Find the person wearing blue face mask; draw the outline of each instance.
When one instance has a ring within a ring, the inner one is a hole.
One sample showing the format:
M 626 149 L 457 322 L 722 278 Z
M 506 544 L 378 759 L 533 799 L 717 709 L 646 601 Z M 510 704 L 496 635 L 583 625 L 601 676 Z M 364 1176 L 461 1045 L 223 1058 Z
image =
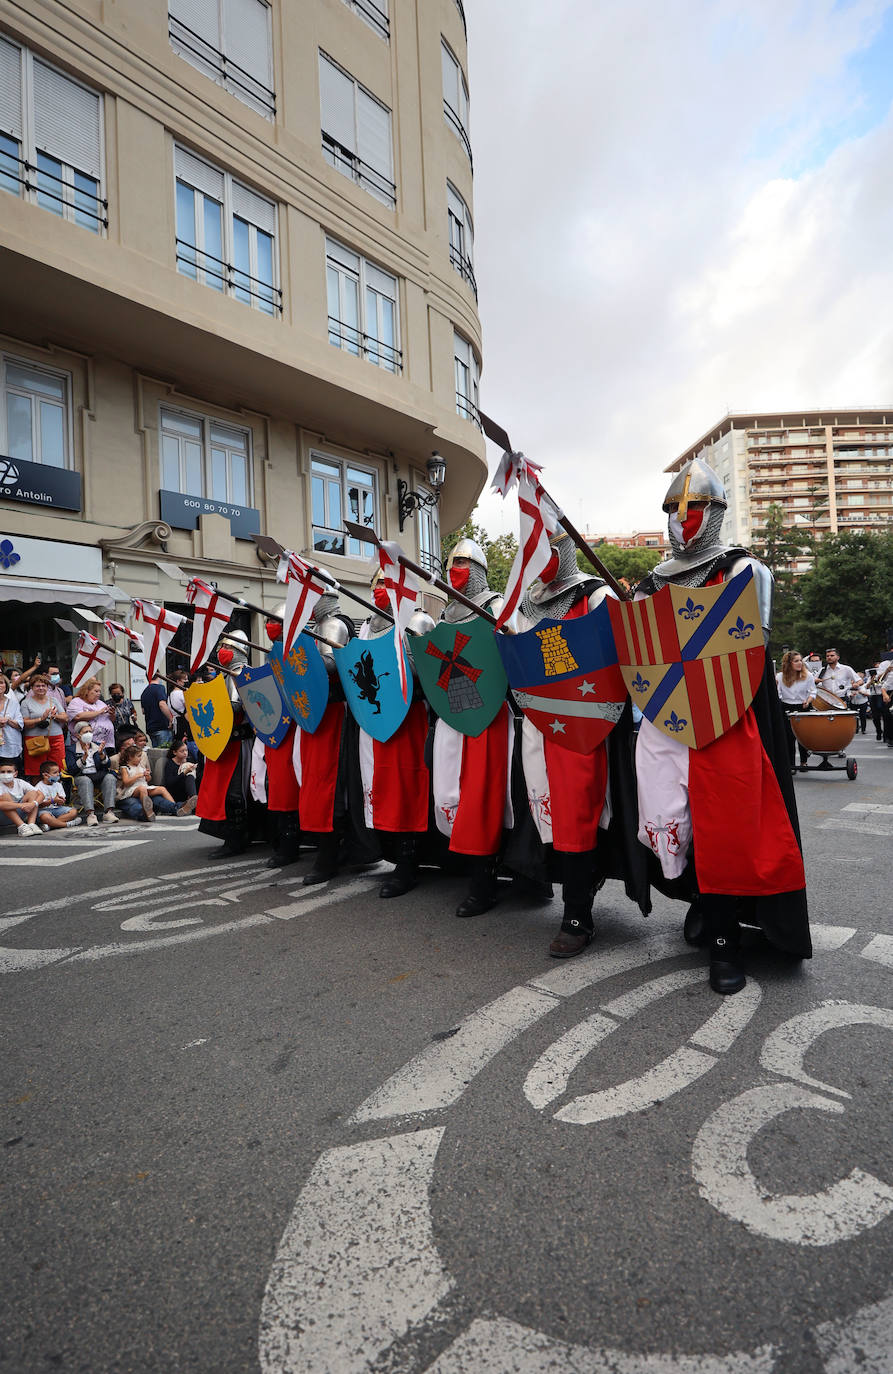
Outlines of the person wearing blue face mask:
M 64 709 L 72 698 L 73 694 L 72 684 L 63 680 L 59 667 L 51 664 L 46 670 L 48 676 L 50 680 L 50 692 Z

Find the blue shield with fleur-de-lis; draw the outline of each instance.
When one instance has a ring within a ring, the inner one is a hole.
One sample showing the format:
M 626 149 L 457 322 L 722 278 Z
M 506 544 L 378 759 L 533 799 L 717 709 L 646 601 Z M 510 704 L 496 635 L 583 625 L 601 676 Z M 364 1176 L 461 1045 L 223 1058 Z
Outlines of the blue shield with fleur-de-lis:
M 751 703 L 764 671 L 765 649 L 752 570 L 748 568 L 723 584 L 694 589 L 667 585 L 651 597 L 631 602 L 608 602 L 620 665 L 630 697 L 648 720 L 669 737 L 694 748 L 706 747 L 738 722 Z

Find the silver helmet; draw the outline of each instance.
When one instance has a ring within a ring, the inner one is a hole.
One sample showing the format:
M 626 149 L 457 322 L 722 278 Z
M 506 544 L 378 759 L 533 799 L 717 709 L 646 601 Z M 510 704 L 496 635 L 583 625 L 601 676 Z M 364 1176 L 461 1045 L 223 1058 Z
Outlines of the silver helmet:
M 668 513 L 674 513 L 678 511 L 684 520 L 689 503 L 700 502 L 720 505 L 725 510 L 727 506 L 726 494 L 723 485 L 715 471 L 700 458 L 692 458 L 673 477 L 663 502 L 663 510 Z
M 478 543 L 470 537 L 463 537 L 457 543 L 452 550 L 447 561 L 446 568 L 448 573 L 456 559 L 461 558 L 479 566 L 486 574 L 488 567 L 486 555 Z
M 453 586 L 452 570 L 458 561 L 467 566 L 468 577 L 463 585 L 455 587 L 467 598 L 481 604 L 489 596 L 487 559 L 485 553 L 476 541 L 466 536 L 458 541 L 448 558 L 446 568 L 448 582 Z M 464 620 L 474 613 L 457 601 L 449 599 L 442 618 L 451 622 Z

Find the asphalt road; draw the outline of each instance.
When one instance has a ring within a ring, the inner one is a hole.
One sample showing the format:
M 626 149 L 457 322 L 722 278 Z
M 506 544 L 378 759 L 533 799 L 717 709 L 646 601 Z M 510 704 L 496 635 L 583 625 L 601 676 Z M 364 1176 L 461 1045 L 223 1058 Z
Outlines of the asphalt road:
M 599 896 L 599 939 L 579 960 L 549 961 L 546 951 L 559 909 L 512 901 L 471 922 L 453 918 L 462 883 L 433 875 L 403 900 L 379 901 L 376 874 L 347 874 L 322 889 L 299 886 L 307 865 L 271 872 L 259 847 L 225 868 L 205 860 L 214 845 L 183 820 L 0 841 L 3 1151 L 0 1369 L 12 1371 L 321 1371 L 625 1374 L 881 1374 L 893 1370 L 893 1136 L 891 1132 L 893 753 L 867 736 L 853 747 L 861 775 L 798 775 L 816 957 L 796 967 L 754 947 L 746 992 L 723 1000 L 708 991 L 703 955 L 683 945 L 680 907 L 661 900 L 646 923 L 613 883 Z

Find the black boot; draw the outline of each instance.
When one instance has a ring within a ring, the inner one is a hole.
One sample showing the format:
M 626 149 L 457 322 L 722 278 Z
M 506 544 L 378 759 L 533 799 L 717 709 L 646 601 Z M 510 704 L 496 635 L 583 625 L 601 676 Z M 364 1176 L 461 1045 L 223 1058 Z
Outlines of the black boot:
M 411 890 L 419 883 L 419 869 L 416 856 L 417 852 L 416 835 L 400 835 L 396 847 L 396 865 L 393 871 L 383 882 L 379 890 L 379 897 L 384 898 L 399 897 Z
M 743 989 L 746 983 L 746 979 L 740 955 L 741 930 L 737 915 L 738 899 L 712 894 L 701 899 L 709 941 L 709 981 L 712 989 L 722 995 L 731 995 Z
M 494 855 L 477 860 L 468 893 L 457 907 L 456 916 L 462 918 L 473 917 L 484 913 L 492 908 L 499 900 L 499 890 L 496 875 L 496 859 Z
M 594 935 L 592 907 L 596 883 L 594 851 L 582 853 L 561 853 L 562 890 L 564 913 L 560 930 L 549 946 L 549 955 L 558 958 L 570 958 L 582 953 L 592 940 Z
M 272 855 L 266 862 L 266 868 L 278 868 L 290 865 L 299 861 L 300 857 L 300 830 L 293 817 L 292 813 L 281 813 L 278 818 L 278 827 Z
M 337 860 L 341 837 L 337 832 L 321 835 L 317 852 L 317 856 L 312 869 L 303 877 L 302 884 L 306 886 L 327 882 L 337 874 Z
M 683 935 L 686 943 L 694 947 L 705 947 L 709 942 L 703 910 L 695 900 L 689 907 L 684 920 Z

